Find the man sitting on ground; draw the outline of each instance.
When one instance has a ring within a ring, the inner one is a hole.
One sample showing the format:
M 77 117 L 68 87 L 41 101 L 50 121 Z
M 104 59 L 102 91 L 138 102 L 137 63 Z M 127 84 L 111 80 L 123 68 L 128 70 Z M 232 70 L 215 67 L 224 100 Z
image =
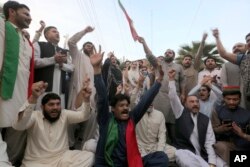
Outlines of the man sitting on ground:
M 90 106 L 89 102 L 90 100 L 91 90 L 89 87 L 89 79 L 86 79 L 84 83 L 81 91 L 78 95 L 77 100 L 82 101 L 82 106 L 77 109 L 77 112 L 68 110 L 60 110 L 62 109 L 60 96 L 54 93 L 49 93 L 45 95 L 42 99 L 42 103 L 41 107 L 43 111 L 34 111 L 35 106 L 39 97 L 43 94 L 48 84 L 42 81 L 32 84 L 32 94 L 22 107 L 13 125 L 16 130 L 23 130 L 27 129 L 28 136 L 27 137 L 27 145 L 24 158 L 22 163 L 22 167 L 70 167 L 89 167 L 93 165 L 94 158 L 94 154 L 90 152 L 84 151 L 80 151 L 76 150 L 72 151 L 69 150 L 68 138 L 68 134 L 67 130 L 68 124 L 77 123 L 87 120 L 90 116 Z

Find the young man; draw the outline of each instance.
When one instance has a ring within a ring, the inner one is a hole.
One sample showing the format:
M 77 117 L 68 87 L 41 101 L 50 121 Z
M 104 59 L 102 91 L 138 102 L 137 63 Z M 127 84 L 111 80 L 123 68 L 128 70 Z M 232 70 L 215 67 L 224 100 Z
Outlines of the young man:
M 208 56 L 204 61 L 205 68 L 201 71 L 198 74 L 198 83 L 200 83 L 205 76 L 215 77 L 214 78 L 214 82 L 220 89 L 221 87 L 221 82 L 220 80 L 221 70 L 219 70 L 215 67 L 217 67 L 216 60 L 213 56 Z
M 7 149 L 9 157 L 14 166 L 18 160 L 19 162 L 22 158 L 21 152 L 23 152 L 25 144 L 25 133 L 21 132 L 17 132 L 12 128 L 10 128 L 18 110 L 28 97 L 28 93 L 29 87 L 33 82 L 31 73 L 33 69 L 31 65 L 33 60 L 32 57 L 32 47 L 30 42 L 25 37 L 22 32 L 23 29 L 28 28 L 31 21 L 30 11 L 28 7 L 15 1 L 8 1 L 4 4 L 3 9 L 6 21 L 4 21 L 0 16 L 0 84 L 0 124 L 0 128 L 7 127 L 5 131 L 5 135 L 3 137 L 7 144 Z
M 42 81 L 32 84 L 32 95 L 28 99 L 23 105 L 20 110 L 12 126 L 17 130 L 23 130 L 27 129 L 28 136 L 27 137 L 27 146 L 25 152 L 24 160 L 22 162 L 22 167 L 33 167 L 37 166 L 44 167 L 92 167 L 94 159 L 94 154 L 90 152 L 84 151 L 77 151 L 79 150 L 71 151 L 69 150 L 68 135 L 67 129 L 69 124 L 82 122 L 88 119 L 91 113 L 89 101 L 90 101 L 91 89 L 89 86 L 89 79 L 84 81 L 82 89 L 78 95 L 77 100 L 81 101 L 82 105 L 77 110 L 77 112 L 68 110 L 62 110 L 61 101 L 60 96 L 54 93 L 49 93 L 45 95 L 42 99 L 41 105 L 42 111 L 34 111 L 37 102 L 39 97 L 43 94 L 47 87 L 47 83 Z
M 230 151 L 236 150 L 239 151 L 249 151 L 250 149 L 250 143 L 247 138 L 247 136 L 235 132 L 232 126 L 233 124 L 231 123 L 234 123 L 234 127 L 239 126 L 242 130 L 246 128 L 246 126 L 250 124 L 250 112 L 247 110 L 239 106 L 241 97 L 240 88 L 239 86 L 228 86 L 223 88 L 223 94 L 224 103 L 216 106 L 214 111 L 212 114 L 212 121 L 213 129 L 215 133 L 217 142 L 214 146 L 215 146 L 215 150 L 218 155 L 225 161 L 229 164 L 229 160 Z
M 209 76 L 204 76 L 201 82 L 202 83 L 199 83 L 190 91 L 188 95 L 198 95 L 200 107 L 200 112 L 209 117 L 210 118 L 211 118 L 213 109 L 214 109 L 214 104 L 216 103 L 220 103 L 222 100 L 222 91 L 216 86 L 212 83 L 213 78 Z
M 94 73 L 92 65 L 91 65 L 89 57 L 95 52 L 95 46 L 90 42 L 85 42 L 80 50 L 76 44 L 86 35 L 94 31 L 94 27 L 88 26 L 82 30 L 73 35 L 68 41 L 69 51 L 72 58 L 72 62 L 74 66 L 74 73 L 72 73 L 72 79 L 70 83 L 70 91 L 69 95 L 68 108 L 73 110 L 79 107 L 82 104 L 78 104 L 76 100 L 77 95 L 81 89 L 82 83 L 85 76 L 88 76 L 90 79 L 90 86 L 92 89 L 92 93 L 90 99 L 90 103 L 92 111 L 96 111 L 96 104 L 95 99 L 96 91 L 94 85 Z M 90 119 L 84 122 L 80 123 L 76 125 L 71 125 L 69 128 L 69 136 L 70 144 L 71 148 L 80 149 L 81 151 L 84 142 L 94 137 L 94 133 L 97 127 L 96 116 L 96 112 L 92 112 Z
M 106 87 L 103 79 L 101 73 L 101 64 L 103 55 L 99 49 L 99 53 L 96 55 L 91 57 L 91 61 L 94 68 L 95 78 L 95 86 L 97 91 L 98 99 L 97 104 L 98 110 L 97 122 L 98 120 L 100 137 L 97 146 L 96 153 L 95 166 L 98 167 L 116 166 L 125 167 L 140 167 L 144 166 L 153 167 L 168 167 L 168 158 L 164 152 L 156 152 L 149 154 L 142 159 L 138 149 L 135 133 L 135 126 L 139 121 L 142 117 L 158 92 L 161 85 L 160 81 L 162 80 L 163 74 L 159 77 L 155 84 L 152 87 L 144 96 L 137 106 L 129 113 L 129 105 L 130 101 L 128 96 L 120 94 L 114 96 L 111 102 L 111 107 L 112 112 L 109 112 L 109 104 Z
M 58 46 L 58 44 L 60 40 L 60 36 L 58 31 L 56 27 L 52 26 L 49 26 L 44 29 L 44 35 L 47 41 L 48 42 L 36 42 L 34 43 L 35 53 L 35 82 L 41 81 L 48 82 L 49 85 L 46 91 L 47 92 L 53 92 L 59 94 L 61 98 L 63 108 L 66 108 L 68 92 L 68 85 L 70 73 L 73 72 L 74 68 L 67 54 L 67 50 L 64 49 Z M 40 106 L 36 107 L 39 108 Z M 39 101 L 38 104 L 39 106 Z

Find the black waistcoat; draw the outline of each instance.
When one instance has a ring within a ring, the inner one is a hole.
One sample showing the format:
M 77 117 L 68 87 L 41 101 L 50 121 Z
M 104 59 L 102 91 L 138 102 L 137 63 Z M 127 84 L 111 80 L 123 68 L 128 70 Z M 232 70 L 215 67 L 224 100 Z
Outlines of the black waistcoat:
M 48 92 L 52 91 L 53 85 L 53 77 L 55 64 L 52 64 L 52 65 L 41 68 L 35 69 L 35 82 L 42 81 L 47 82 L 48 84 L 48 88 L 47 86 L 46 92 Z M 55 46 L 48 42 L 38 42 L 41 51 L 40 58 L 46 58 L 53 57 L 55 54 L 55 50 L 61 49 L 63 49 L 58 47 L 55 49 Z M 61 81 L 57 81 L 59 82 L 58 84 L 62 83 L 61 88 L 61 93 L 65 93 L 64 88 L 65 88 L 66 80 L 66 72 L 61 70 Z
M 176 120 L 176 140 L 174 144 L 175 145 L 177 149 L 187 149 L 195 153 L 195 149 L 190 140 L 191 133 L 193 132 L 194 124 L 194 123 L 191 117 L 191 112 L 186 109 L 184 109 L 182 115 L 177 119 Z M 205 144 L 206 136 L 209 120 L 209 118 L 203 114 L 201 113 L 199 113 L 197 119 L 197 124 L 199 140 L 198 139 L 201 150 L 200 151 L 201 156 L 207 161 L 208 161 L 208 156 L 207 152 L 205 148 Z

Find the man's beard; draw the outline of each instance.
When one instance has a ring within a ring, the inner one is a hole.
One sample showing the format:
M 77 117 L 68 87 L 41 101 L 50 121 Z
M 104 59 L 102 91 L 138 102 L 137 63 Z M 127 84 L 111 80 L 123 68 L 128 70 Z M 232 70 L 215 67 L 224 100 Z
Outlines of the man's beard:
M 91 52 L 85 49 L 83 51 L 89 58 L 91 54 Z
M 51 117 L 47 112 L 43 110 L 43 114 L 45 118 L 46 119 L 51 123 L 53 123 L 57 121 L 60 117 L 61 113 L 61 111 L 58 112 L 58 116 L 54 118 Z
M 169 63 L 173 61 L 174 59 L 174 57 L 164 57 L 164 60 Z

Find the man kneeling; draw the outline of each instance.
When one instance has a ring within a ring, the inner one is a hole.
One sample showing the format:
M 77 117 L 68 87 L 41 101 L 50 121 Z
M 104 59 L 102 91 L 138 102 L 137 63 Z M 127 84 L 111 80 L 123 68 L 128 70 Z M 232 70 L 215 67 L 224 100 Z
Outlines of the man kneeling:
M 46 94 L 43 98 L 41 107 L 43 111 L 34 111 L 34 108 L 37 102 L 38 97 L 43 94 L 48 85 L 42 81 L 32 84 L 32 94 L 22 107 L 16 119 L 13 124 L 13 128 L 19 130 L 23 130 L 27 129 L 28 136 L 27 139 L 27 145 L 24 158 L 22 162 L 22 167 L 89 167 L 93 165 L 94 159 L 94 154 L 90 152 L 76 150 L 72 151 L 69 150 L 68 139 L 68 135 L 67 130 L 68 124 L 77 123 L 87 120 L 89 118 L 91 110 L 90 109 L 89 101 L 91 93 L 91 89 L 89 87 L 89 81 L 87 78 L 84 83 L 81 91 L 78 96 L 78 100 L 82 100 L 82 106 L 77 109 L 77 112 L 68 110 L 61 110 L 61 100 L 59 96 L 54 93 L 50 93 Z

